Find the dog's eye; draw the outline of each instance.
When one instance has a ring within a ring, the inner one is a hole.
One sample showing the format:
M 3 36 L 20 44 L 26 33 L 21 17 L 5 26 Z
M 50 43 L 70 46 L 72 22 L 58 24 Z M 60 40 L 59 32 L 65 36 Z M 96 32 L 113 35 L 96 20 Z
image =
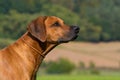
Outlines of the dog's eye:
M 59 26 L 61 25 L 57 22 L 56 22 L 52 25 L 55 26 Z

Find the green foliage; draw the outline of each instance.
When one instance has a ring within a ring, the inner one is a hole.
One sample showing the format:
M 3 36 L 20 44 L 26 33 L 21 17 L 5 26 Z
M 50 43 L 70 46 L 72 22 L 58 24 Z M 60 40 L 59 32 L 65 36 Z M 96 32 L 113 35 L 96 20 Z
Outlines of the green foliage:
M 119 12 L 120 14 L 120 0 L 108 0 L 110 1 L 104 0 L 0 0 L 0 37 L 3 38 L 9 38 L 16 39 L 22 35 L 26 30 L 27 24 L 32 20 L 39 16 L 47 15 L 50 16 L 52 15 L 57 16 L 63 19 L 65 22 L 66 23 L 70 25 L 79 25 L 81 29 L 80 36 L 78 39 L 79 40 L 96 42 L 101 41 L 111 41 L 120 40 L 120 17 Z M 4 32 L 4 36 L 2 35 Z M 20 4 L 17 4 L 18 3 Z
M 7 46 L 13 42 L 12 40 L 8 39 L 0 39 L 0 49 L 1 49 Z
M 75 65 L 69 61 L 65 59 L 59 59 L 58 61 L 54 62 L 52 61 L 48 63 L 47 70 L 46 68 L 47 73 L 53 74 L 57 74 L 70 73 L 75 67 Z
M 96 68 L 95 67 L 94 61 L 93 63 L 92 60 L 89 64 L 89 68 L 92 69 Z
M 85 69 L 85 65 L 84 62 L 80 62 L 79 65 L 80 70 L 81 69 Z
M 10 8 L 10 5 L 11 1 L 9 0 L 0 0 L 0 13 L 8 13 Z
M 90 74 L 95 74 L 96 75 L 100 74 L 100 71 L 96 68 L 95 63 L 91 62 L 90 62 L 89 66 L 90 72 Z
M 81 27 L 80 38 L 83 40 L 89 41 L 98 42 L 100 40 L 101 36 L 101 34 L 102 30 L 100 26 L 97 26 L 91 23 L 86 22 L 88 21 L 84 21 L 81 23 Z
M 52 5 L 48 4 L 50 5 L 44 5 L 43 8 L 42 13 L 43 11 L 44 15 L 51 15 L 58 16 L 64 20 L 66 22 L 64 23 L 71 24 L 71 23 L 74 24 L 78 24 L 80 19 L 79 20 L 79 16 L 73 12 L 65 8 L 58 5 L 54 5 L 56 4 Z M 50 8 L 52 9 L 49 9 Z M 64 14 L 63 15 L 63 13 L 64 13 Z
M 5 15 L 1 14 L 0 17 L 1 17 L 0 20 L 1 24 L 0 25 L 0 37 L 3 38 L 7 38 L 16 39 L 20 37 L 21 35 L 25 33 L 27 29 L 27 25 L 31 22 L 31 20 L 35 19 L 35 18 L 40 15 L 36 14 L 31 16 L 30 14 L 23 14 L 25 13 L 21 14 L 14 10 L 11 10 L 9 13 L 9 15 Z M 3 34 L 4 32 L 4 36 Z
M 43 61 L 41 64 L 41 68 L 46 68 L 48 66 L 47 62 Z
M 99 75 L 100 73 L 100 71 L 96 69 L 92 69 L 91 71 L 90 69 L 90 74 L 92 74 Z

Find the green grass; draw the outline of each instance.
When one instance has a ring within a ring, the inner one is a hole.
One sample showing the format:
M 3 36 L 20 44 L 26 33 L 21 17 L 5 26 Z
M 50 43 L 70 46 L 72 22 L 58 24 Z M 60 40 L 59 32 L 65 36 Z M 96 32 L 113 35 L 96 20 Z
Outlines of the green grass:
M 40 76 L 36 79 L 39 80 L 120 80 L 120 75 L 111 75 L 113 76 L 109 75 L 103 75 L 105 76 L 101 75 L 44 75 Z

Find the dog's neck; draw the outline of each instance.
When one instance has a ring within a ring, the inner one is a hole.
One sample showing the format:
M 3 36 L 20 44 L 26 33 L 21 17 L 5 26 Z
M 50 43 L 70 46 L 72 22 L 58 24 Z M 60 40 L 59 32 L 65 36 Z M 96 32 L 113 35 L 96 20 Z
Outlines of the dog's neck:
M 44 58 L 47 54 L 48 52 L 52 50 L 52 49 L 58 45 L 57 43 L 55 44 L 47 42 L 42 42 L 40 41 L 29 33 L 30 32 L 26 32 L 21 38 L 26 45 L 27 43 L 27 47 L 28 46 L 32 49 L 34 50 L 40 55 Z
M 28 70 L 25 72 L 25 73 L 29 75 L 30 78 L 31 76 L 31 80 L 35 80 L 36 76 L 36 72 L 37 72 L 39 67 L 41 63 L 44 58 L 48 53 L 50 51 L 56 46 L 59 44 L 55 44 L 45 43 L 47 42 L 43 43 L 39 41 L 35 38 L 29 33 L 28 32 L 26 33 L 12 45 L 15 46 L 13 50 L 17 52 L 18 54 L 23 60 L 20 60 L 24 62 L 23 67 L 25 67 L 24 69 Z M 24 76 L 24 73 L 23 74 Z

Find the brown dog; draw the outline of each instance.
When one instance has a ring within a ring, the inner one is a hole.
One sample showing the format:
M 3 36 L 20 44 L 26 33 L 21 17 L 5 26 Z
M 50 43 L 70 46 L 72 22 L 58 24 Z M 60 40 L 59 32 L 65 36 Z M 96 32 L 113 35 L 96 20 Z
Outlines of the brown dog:
M 78 31 L 79 33 L 79 29 L 77 26 L 73 26 L 69 27 L 68 25 L 64 24 L 64 22 L 59 18 L 52 16 L 48 16 L 50 17 L 43 16 L 45 17 L 39 17 L 33 21 L 28 25 L 28 30 L 22 37 L 17 40 L 14 44 L 10 45 L 2 50 L 0 52 L 0 80 L 35 80 L 36 78 L 36 73 L 42 61 L 49 51 L 53 49 L 56 46 L 61 43 L 67 42 L 72 40 L 76 38 L 77 36 Z

